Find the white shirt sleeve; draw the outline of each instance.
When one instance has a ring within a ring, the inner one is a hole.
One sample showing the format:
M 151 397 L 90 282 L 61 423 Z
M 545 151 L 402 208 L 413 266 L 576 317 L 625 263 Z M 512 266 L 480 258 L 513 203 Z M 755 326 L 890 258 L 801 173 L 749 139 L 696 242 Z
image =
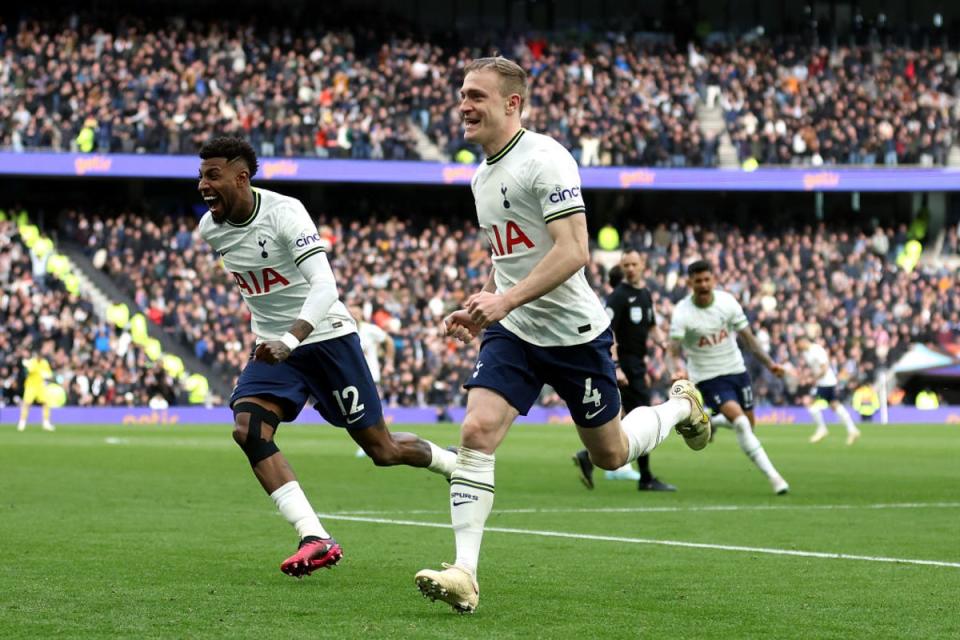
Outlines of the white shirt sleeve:
M 741 306 L 737 300 L 731 295 L 728 296 L 729 306 L 727 316 L 727 321 L 729 325 L 734 331 L 738 332 L 748 327 L 749 323 Z
M 305 321 L 315 328 L 325 318 L 331 306 L 338 300 L 339 296 L 334 275 L 330 266 L 316 226 L 304 207 L 298 201 L 296 205 L 283 210 L 279 234 L 289 248 L 294 257 L 295 264 L 311 287 L 297 318 Z
M 811 368 L 816 368 L 818 369 L 826 366 L 829 364 L 829 360 L 825 351 L 820 345 L 814 344 L 809 348 Z
M 581 181 L 577 164 L 569 152 L 558 145 L 558 152 L 550 154 L 548 149 L 542 149 L 534 157 L 529 169 L 534 193 L 540 202 L 544 220 L 548 223 L 572 215 L 586 211 L 581 190 Z
M 670 322 L 669 335 L 670 339 L 682 341 L 685 336 L 686 329 L 683 317 L 682 305 L 679 302 L 675 307 L 672 314 Z

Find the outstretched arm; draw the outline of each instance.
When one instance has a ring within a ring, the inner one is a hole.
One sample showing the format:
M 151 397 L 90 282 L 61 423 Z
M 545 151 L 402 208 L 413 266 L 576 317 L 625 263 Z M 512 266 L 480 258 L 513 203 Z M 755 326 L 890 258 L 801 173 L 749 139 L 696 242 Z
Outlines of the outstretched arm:
M 784 375 L 784 367 L 774 362 L 770 356 L 764 351 L 748 327 L 737 332 L 743 342 L 744 346 L 757 357 L 762 364 L 776 376 L 781 377 Z
M 383 343 L 384 347 L 384 355 L 382 372 L 384 376 L 392 373 L 395 360 L 396 352 L 393 337 L 386 333 L 386 337 Z
M 676 339 L 672 339 L 669 343 L 668 350 L 668 355 L 666 361 L 667 369 L 672 379 L 674 380 L 687 378 L 686 368 L 682 353 L 682 346 L 680 341 Z

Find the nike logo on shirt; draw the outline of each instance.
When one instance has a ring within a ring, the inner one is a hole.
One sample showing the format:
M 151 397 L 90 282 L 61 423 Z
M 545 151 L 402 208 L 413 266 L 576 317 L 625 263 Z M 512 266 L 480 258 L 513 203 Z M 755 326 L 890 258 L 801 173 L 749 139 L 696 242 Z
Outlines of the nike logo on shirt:
M 355 423 L 365 416 L 365 413 L 366 412 L 362 413 L 358 416 L 352 419 L 348 418 L 346 419 L 347 424 L 353 424 Z

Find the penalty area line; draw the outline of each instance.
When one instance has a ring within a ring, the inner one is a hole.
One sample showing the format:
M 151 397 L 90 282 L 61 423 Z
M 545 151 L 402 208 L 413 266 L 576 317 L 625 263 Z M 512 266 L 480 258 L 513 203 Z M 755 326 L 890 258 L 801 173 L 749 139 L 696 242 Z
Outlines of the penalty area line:
M 484 531 L 544 537 L 626 543 L 724 551 L 810 558 L 844 560 L 945 567 L 960 569 L 960 562 L 884 557 L 837 553 L 716 544 L 600 535 L 499 527 L 486 527 Z M 450 524 L 379 518 L 352 516 L 337 514 L 317 514 L 321 519 L 408 526 L 449 529 Z

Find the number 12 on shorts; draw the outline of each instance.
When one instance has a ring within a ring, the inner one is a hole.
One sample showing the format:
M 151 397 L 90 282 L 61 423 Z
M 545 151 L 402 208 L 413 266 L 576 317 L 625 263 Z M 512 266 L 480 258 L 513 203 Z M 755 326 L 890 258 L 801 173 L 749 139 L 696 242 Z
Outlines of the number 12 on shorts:
M 597 407 L 601 406 L 602 399 L 601 394 L 598 389 L 592 388 L 592 378 L 589 377 L 585 379 L 584 387 L 585 387 L 583 399 L 583 404 L 593 403 Z
M 359 392 L 356 386 L 351 385 L 341 390 L 333 390 L 333 395 L 341 412 L 345 416 L 352 415 L 364 411 L 364 404 L 359 402 Z M 349 411 L 346 409 L 349 401 Z

